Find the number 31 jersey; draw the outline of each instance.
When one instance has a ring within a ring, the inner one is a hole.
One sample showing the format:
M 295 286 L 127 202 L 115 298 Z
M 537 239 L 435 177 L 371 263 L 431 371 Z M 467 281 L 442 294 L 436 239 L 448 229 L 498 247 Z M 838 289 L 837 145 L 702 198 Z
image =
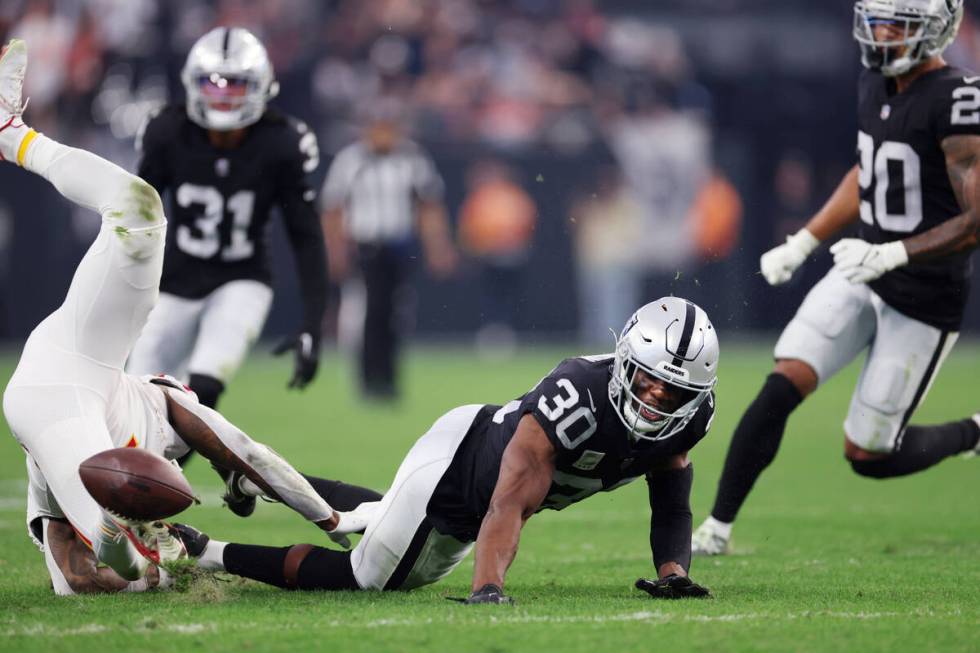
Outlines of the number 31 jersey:
M 945 67 L 922 74 L 904 93 L 895 93 L 895 81 L 876 72 L 864 70 L 859 83 L 858 132 L 861 238 L 873 243 L 901 240 L 928 230 L 963 213 L 949 179 L 942 143 L 947 137 L 961 135 L 980 135 L 980 78 L 967 71 L 953 67 Z M 944 330 L 958 331 L 969 292 L 970 254 L 961 253 L 924 263 L 912 263 L 889 272 L 868 285 L 888 304 L 909 317 Z
M 167 217 L 169 222 L 161 291 L 196 300 L 231 280 L 250 279 L 270 284 L 271 274 L 267 260 L 266 229 L 273 204 L 281 207 L 288 231 L 320 232 L 313 201 L 316 195 L 306 179 L 319 163 L 315 136 L 303 123 L 269 109 L 257 123 L 249 126 L 241 145 L 232 149 L 215 148 L 209 141 L 207 131 L 189 120 L 182 105 L 169 105 L 150 117 L 136 141 L 139 154 L 138 175 L 156 188 L 163 198 L 170 191 Z M 304 222 L 293 226 L 290 221 Z

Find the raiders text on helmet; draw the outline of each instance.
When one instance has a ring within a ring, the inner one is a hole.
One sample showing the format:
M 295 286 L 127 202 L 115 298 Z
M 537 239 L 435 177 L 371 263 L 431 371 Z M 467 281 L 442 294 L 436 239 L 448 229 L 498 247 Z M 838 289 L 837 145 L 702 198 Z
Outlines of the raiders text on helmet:
M 719 349 L 716 332 L 704 311 L 691 302 L 677 297 L 664 297 L 642 307 L 630 318 L 617 341 L 612 376 L 609 386 L 609 396 L 619 416 L 634 438 L 653 440 L 663 440 L 681 431 L 693 417 L 716 383 Z M 682 393 L 682 403 L 671 413 L 642 401 L 633 390 L 638 370 L 667 382 L 673 391 Z
M 859 0 L 854 6 L 854 37 L 860 45 L 863 65 L 888 76 L 901 75 L 928 58 L 942 53 L 955 37 L 963 15 L 963 0 Z M 890 26 L 889 36 L 882 41 L 875 38 L 875 27 L 881 25 Z
M 266 49 L 254 35 L 244 28 L 218 27 L 201 37 L 191 49 L 181 75 L 187 98 L 187 112 L 190 119 L 202 127 L 219 131 L 226 131 L 245 127 L 258 121 L 264 113 L 267 102 L 277 94 L 278 87 Z

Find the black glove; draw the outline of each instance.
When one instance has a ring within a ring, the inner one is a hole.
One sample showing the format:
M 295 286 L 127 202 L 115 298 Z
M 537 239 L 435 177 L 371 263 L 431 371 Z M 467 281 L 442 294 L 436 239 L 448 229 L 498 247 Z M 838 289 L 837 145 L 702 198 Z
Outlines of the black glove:
M 487 584 L 472 593 L 466 599 L 446 597 L 450 600 L 469 605 L 480 604 L 513 604 L 514 602 L 511 597 L 504 595 L 501 588 L 493 584 Z
M 273 350 L 273 354 L 278 356 L 290 350 L 295 350 L 294 370 L 293 375 L 288 384 L 288 388 L 303 389 L 312 381 L 316 374 L 318 366 L 320 345 L 318 335 L 308 332 L 303 332 L 294 337 L 288 338 L 281 343 Z
M 635 582 L 635 587 L 648 593 L 651 597 L 661 599 L 702 598 L 712 598 L 709 589 L 695 583 L 687 577 L 672 574 L 658 580 L 640 579 Z

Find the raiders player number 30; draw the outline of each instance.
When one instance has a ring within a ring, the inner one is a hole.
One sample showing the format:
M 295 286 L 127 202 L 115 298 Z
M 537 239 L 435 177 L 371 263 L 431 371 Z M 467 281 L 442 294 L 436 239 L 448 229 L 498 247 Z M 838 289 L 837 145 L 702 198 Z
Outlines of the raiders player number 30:
M 152 115 L 137 140 L 140 157 L 138 173 L 162 195 L 170 194 L 168 233 L 160 299 L 128 362 L 128 371 L 135 374 L 167 372 L 185 376 L 203 404 L 213 406 L 263 327 L 272 299 L 265 239 L 272 206 L 279 206 L 297 262 L 304 312 L 299 335 L 280 347 L 280 351 L 296 347 L 295 371 L 289 387 L 303 387 L 313 379 L 317 368 L 320 327 L 325 301 L 326 281 L 324 245 L 307 175 L 317 168 L 319 157 L 315 135 L 301 122 L 266 107 L 279 90 L 266 50 L 256 37 L 245 29 L 218 27 L 200 38 L 191 49 L 181 76 L 187 97 L 186 105 L 169 105 Z

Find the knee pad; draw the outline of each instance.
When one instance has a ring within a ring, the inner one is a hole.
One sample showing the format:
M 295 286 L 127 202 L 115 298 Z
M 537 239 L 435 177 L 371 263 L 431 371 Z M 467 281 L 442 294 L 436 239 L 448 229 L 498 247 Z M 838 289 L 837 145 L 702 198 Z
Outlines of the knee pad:
M 200 403 L 210 408 L 215 408 L 218 400 L 224 389 L 224 383 L 216 378 L 202 374 L 197 374 L 191 373 L 188 386 L 197 394 Z

